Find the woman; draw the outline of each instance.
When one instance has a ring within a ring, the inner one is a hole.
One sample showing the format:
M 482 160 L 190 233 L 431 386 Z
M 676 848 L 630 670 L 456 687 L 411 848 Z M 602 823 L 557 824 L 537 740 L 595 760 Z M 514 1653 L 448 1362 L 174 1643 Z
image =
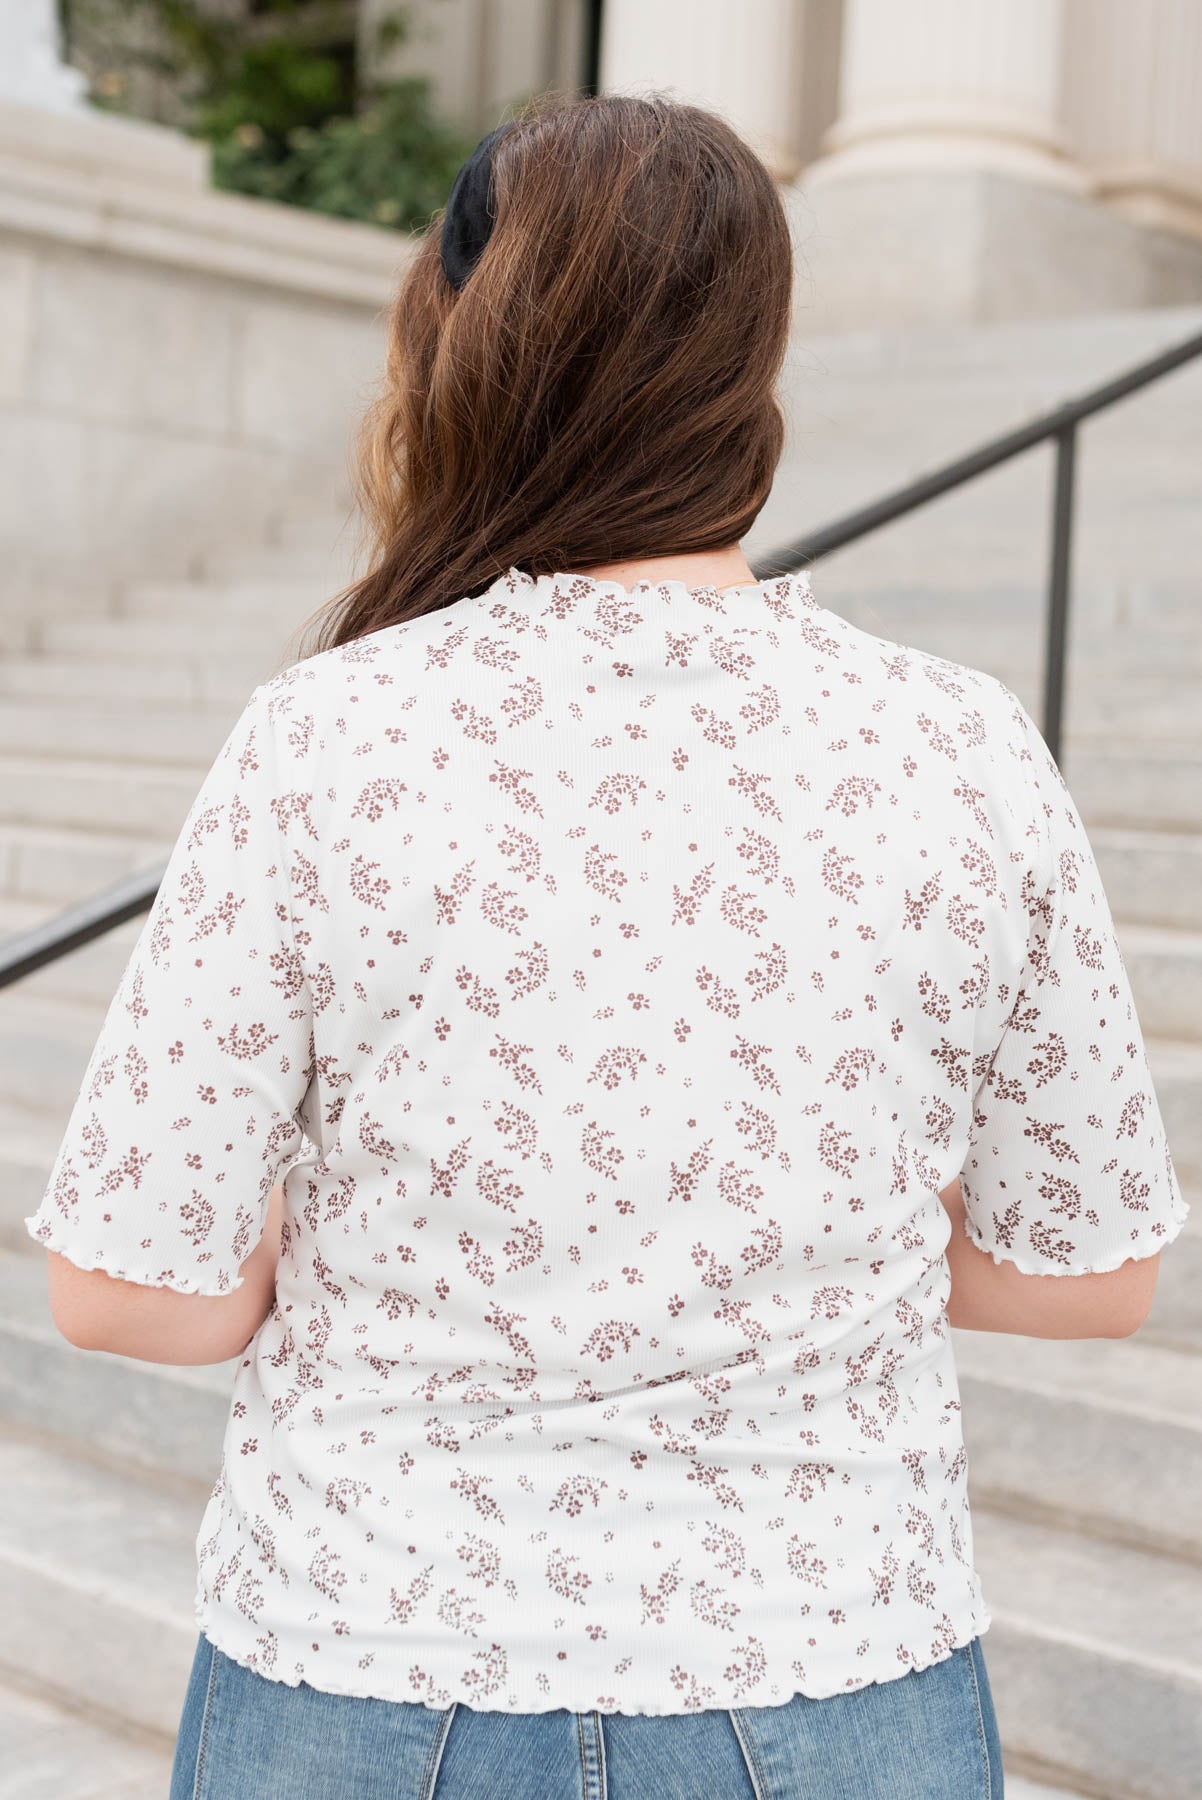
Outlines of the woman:
M 177 1744 L 173 1796 L 517 1798 L 998 1800 L 1003 1782 L 948 1325 L 1052 1337 L 1127 1335 L 1147 1314 L 1160 1251 L 1185 1217 L 1103 888 L 1076 810 L 1030 716 L 993 677 L 866 634 L 817 604 L 801 574 L 757 582 L 739 547 L 769 493 L 784 434 L 775 388 L 789 336 L 792 272 L 786 216 L 768 171 L 719 117 L 663 98 L 540 99 L 480 144 L 402 283 L 362 473 L 377 545 L 370 572 L 324 613 L 314 651 L 255 689 L 195 801 L 95 1049 L 33 1232 L 49 1248 L 54 1316 L 76 1344 L 158 1361 L 238 1361 L 222 1466 L 198 1535 L 197 1651 Z

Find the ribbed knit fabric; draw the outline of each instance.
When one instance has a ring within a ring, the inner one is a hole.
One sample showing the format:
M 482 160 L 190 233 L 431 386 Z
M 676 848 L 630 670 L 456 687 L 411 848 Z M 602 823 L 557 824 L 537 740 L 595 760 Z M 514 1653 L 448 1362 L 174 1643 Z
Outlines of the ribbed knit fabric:
M 31 1233 L 75 1262 L 136 1281 L 222 1294 L 258 1238 L 272 1184 L 285 1182 L 285 1231 L 276 1302 L 237 1370 L 222 1466 L 198 1534 L 197 1622 L 222 1650 L 271 1679 L 438 1706 L 673 1713 L 834 1694 L 932 1664 L 990 1624 L 974 1561 L 957 1382 L 946 1318 L 948 1216 L 937 1195 L 961 1173 L 969 1232 L 982 1248 L 1033 1273 L 1099 1271 L 1163 1249 L 1185 1218 L 1126 975 L 1090 843 L 1043 739 L 1015 696 L 991 676 L 871 635 L 815 604 L 803 575 L 719 590 L 508 571 L 483 594 L 296 664 L 256 688 L 200 789 L 106 1018 Z

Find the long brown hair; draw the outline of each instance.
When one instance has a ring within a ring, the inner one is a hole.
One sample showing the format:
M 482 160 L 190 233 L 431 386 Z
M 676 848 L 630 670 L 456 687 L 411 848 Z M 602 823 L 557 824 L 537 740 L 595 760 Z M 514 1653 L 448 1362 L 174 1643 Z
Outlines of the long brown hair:
M 448 282 L 440 263 L 441 210 L 424 233 L 392 304 L 383 387 L 364 423 L 355 485 L 372 541 L 369 571 L 318 611 L 312 654 L 479 594 L 512 565 L 538 576 L 623 559 L 726 547 L 747 532 L 768 496 L 784 443 L 785 419 L 775 391 L 791 328 L 792 258 L 788 223 L 774 179 L 752 149 L 718 114 L 663 97 L 542 93 L 517 111 L 494 156 L 495 223 L 481 258 L 459 291 Z

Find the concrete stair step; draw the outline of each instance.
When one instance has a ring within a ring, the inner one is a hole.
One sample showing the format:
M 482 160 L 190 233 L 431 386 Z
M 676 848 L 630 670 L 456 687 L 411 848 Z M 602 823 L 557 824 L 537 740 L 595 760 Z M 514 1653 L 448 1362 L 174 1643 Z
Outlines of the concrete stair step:
M 232 706 L 250 698 L 250 690 L 287 665 L 268 657 L 244 656 L 236 643 L 225 656 L 205 662 L 169 659 L 156 666 L 151 662 L 106 662 L 101 678 L 92 664 L 75 657 L 49 657 L 42 655 L 0 658 L 0 697 L 52 700 L 66 707 L 82 702 L 86 706 L 124 711 L 131 706 L 166 704 L 167 700 L 188 706 Z
M 1196 576 L 1198 543 L 1195 535 L 1192 545 L 1187 539 L 1184 543 L 1179 577 L 1175 580 L 1164 579 L 1131 587 L 1129 592 L 1126 615 L 1128 622 L 1147 631 L 1197 631 L 1200 621 Z M 1197 494 L 1191 501 L 1192 518 L 1197 519 Z M 1195 570 L 1193 580 L 1188 573 L 1191 559 Z M 1191 448 L 1191 453 L 1197 461 L 1197 442 Z
M 28 1680 L 67 1705 L 80 1692 L 102 1713 L 146 1730 L 175 1733 L 197 1640 L 192 1607 L 195 1584 L 195 1542 L 207 1496 L 201 1484 L 148 1480 L 144 1472 L 122 1472 L 73 1456 L 63 1448 L 13 1430 L 0 1439 L 5 1477 L 0 1486 L 0 1665 L 21 1669 Z
M 864 595 L 883 611 L 899 594 L 951 620 L 970 612 L 1025 616 L 1042 621 L 1048 583 L 1048 557 L 1044 535 L 1052 483 L 1038 477 L 1019 487 L 1017 468 L 994 475 L 1012 488 L 1006 498 L 965 489 L 944 504 L 912 515 L 813 564 L 814 597 L 834 611 L 860 606 Z M 1118 493 L 1111 502 L 1117 519 L 1108 519 L 1103 486 L 1081 496 L 1074 531 L 1074 568 L 1069 611 L 1072 631 L 1100 625 L 1191 632 L 1197 625 L 1196 582 L 1198 483 L 1177 495 L 1157 489 L 1153 477 L 1140 496 Z M 779 504 L 770 500 L 745 548 L 752 563 L 798 538 L 795 494 L 804 487 L 808 502 L 803 528 L 817 529 L 878 498 L 911 476 L 928 473 L 941 457 L 908 457 L 903 446 L 889 446 L 877 460 L 858 442 L 847 447 L 862 463 L 854 473 L 833 469 L 826 477 L 810 466 L 791 477 L 787 466 L 778 474 Z M 1198 465 L 1198 437 L 1184 452 Z M 871 629 L 897 637 L 894 627 L 874 624 Z
M 260 661 L 265 666 L 281 662 L 288 635 L 300 622 L 303 614 L 299 609 L 294 620 L 279 624 L 244 616 L 226 621 L 225 642 L 203 613 L 189 617 L 116 619 L 105 621 L 47 621 L 40 632 L 39 651 L 52 658 L 83 659 L 93 666 L 139 661 L 157 666 L 164 660 L 176 658 L 195 663 L 217 661 L 236 646 L 238 655 Z
M 130 840 L 175 839 L 200 786 L 194 769 L 130 763 L 114 758 L 65 756 L 49 757 L 0 752 L 0 825 L 30 822 L 39 826 L 70 827 L 129 835 Z
M 95 1456 L 211 1485 L 216 1478 L 237 1359 L 219 1365 L 191 1367 L 155 1364 L 83 1351 L 68 1343 L 55 1328 L 48 1306 L 44 1251 L 29 1238 L 35 1256 L 0 1250 L 0 1418 L 13 1425 L 47 1433 Z
M 881 576 L 872 573 L 868 538 L 857 547 L 864 567 L 851 567 L 851 550 L 812 568 L 813 598 L 873 634 L 945 655 L 941 642 L 955 646 L 951 661 L 971 661 L 974 644 L 1021 644 L 1025 660 L 1034 649 L 1042 656 L 1047 619 L 1047 572 L 1043 558 L 1031 558 L 1028 572 L 1016 580 L 1002 580 L 989 562 L 942 557 L 909 561 L 909 567 L 921 570 L 921 581 L 899 581 L 900 558 L 880 539 Z M 1069 659 L 1073 662 L 1108 661 L 1117 646 L 1130 645 L 1136 668 L 1157 669 L 1174 648 L 1194 667 L 1202 637 L 1202 617 L 1198 616 L 1197 574 L 1191 574 L 1191 547 L 1182 539 L 1179 577 L 1153 580 L 1106 571 L 1074 578 L 1069 606 Z
M 898 596 L 849 593 L 840 606 L 831 608 L 873 634 L 973 667 L 999 665 L 1034 673 L 1042 669 L 1045 643 L 1044 596 L 1038 591 L 1017 615 L 971 595 L 961 583 L 957 594 L 941 601 L 937 595 Z M 1173 625 L 1156 631 L 1085 619 L 1071 627 L 1068 651 L 1069 687 L 1101 675 L 1121 675 L 1124 670 L 1139 678 L 1180 675 L 1202 671 L 1202 619 L 1195 630 Z
M 1202 1195 L 1193 1179 L 1180 1177 L 1183 1194 L 1192 1207 L 1178 1235 L 1162 1256 L 1151 1311 L 1139 1333 L 1139 1343 L 1188 1353 L 1194 1357 L 1202 1356 Z
M 333 484 L 325 480 L 309 506 L 291 506 L 278 512 L 271 522 L 270 535 L 273 547 L 308 549 L 349 542 L 357 528 L 354 495 L 345 482 Z
M 0 991 L 0 1068 L 4 1069 L 6 1101 L 20 1105 L 35 1113 L 51 1111 L 61 1117 L 63 1104 L 77 1094 L 104 1016 L 103 1010 L 82 1002 L 20 991 L 24 983 Z
M 272 579 L 294 576 L 303 583 L 324 582 L 323 595 L 334 594 L 350 581 L 361 563 L 359 548 L 361 529 L 350 504 L 340 516 L 331 519 L 323 503 L 313 507 L 312 512 L 286 521 L 278 519 L 261 542 L 251 546 L 226 546 L 216 540 L 197 562 L 198 578 L 216 583 L 262 576 Z
M 291 576 L 299 583 L 310 584 L 328 575 L 322 594 L 330 595 L 340 590 L 354 575 L 356 540 L 354 528 L 328 527 L 328 534 L 312 542 L 279 543 L 267 542 L 248 547 L 225 549 L 218 545 L 201 557 L 197 570 L 198 578 L 215 584 L 261 576 L 273 581 Z
M 0 1771 L 0 1800 L 165 1800 L 172 1770 L 174 1742 L 163 1733 L 132 1733 L 101 1724 L 77 1710 L 78 1697 L 74 1695 L 72 1709 L 55 1704 L 26 1685 L 15 1686 L 21 1672 L 15 1671 L 9 1681 L 0 1682 L 0 1742 L 4 1747 L 5 1766 Z
M 104 660 L 100 669 L 94 661 L 79 657 L 35 655 L 0 658 L 0 695 L 7 701 L 18 696 L 58 701 L 64 705 L 82 702 L 90 707 L 124 710 L 132 703 L 205 703 L 226 707 L 245 702 L 254 687 L 287 665 L 277 657 L 244 652 L 240 642 L 234 640 L 224 653 L 216 653 L 207 660 L 168 658 L 157 664 L 152 660 Z
M 1028 1780 L 1019 1775 L 1014 1775 L 1008 1766 L 1004 1773 L 1004 1780 L 1006 1800 L 1081 1800 L 1081 1791 L 1048 1786 L 1042 1782 Z M 136 1796 L 134 1800 L 140 1800 L 140 1796 Z
M 1202 1052 L 1196 1044 L 1148 1037 L 1146 1041 L 1153 1081 L 1176 1171 L 1182 1183 L 1195 1184 L 1202 1176 L 1202 1107 L 1198 1104 L 1202 1089 Z
M 1196 422 L 1169 408 L 1150 430 L 1123 442 L 1118 409 L 1108 418 L 1089 421 L 1082 434 L 1074 554 L 1075 586 L 1083 600 L 1111 581 L 1158 587 L 1188 580 L 1188 553 L 1196 539 L 1197 454 L 1200 436 Z M 995 470 L 988 480 L 969 485 L 828 557 L 823 572 L 828 584 L 837 564 L 842 580 L 859 579 L 870 569 L 874 585 L 886 585 L 903 571 L 921 580 L 944 577 L 957 553 L 965 581 L 1039 585 L 1047 578 L 1046 530 L 1052 490 L 1051 457 L 1046 449 Z M 982 444 L 989 431 L 981 422 L 980 395 L 968 390 L 959 409 L 968 426 L 950 420 L 946 389 L 878 386 L 875 420 L 871 403 L 848 409 L 842 443 L 824 429 L 820 467 L 783 458 L 769 519 L 757 523 L 756 544 L 766 547 L 797 537 L 798 527 L 819 527 Z M 813 437 L 815 391 L 804 395 L 807 435 Z M 916 409 L 929 412 L 928 427 L 911 425 Z M 805 515 L 799 519 L 797 495 L 805 494 Z M 904 423 L 892 414 L 910 407 Z
M 107 832 L 25 822 L 0 824 L 0 935 L 30 926 L 160 859 L 170 851 L 173 840 L 165 837 L 156 843 L 117 831 Z M 203 770 L 195 781 L 198 788 Z
M 47 601 L 32 596 L 26 600 L 18 600 L 18 588 L 10 578 L 6 604 L 0 615 L 0 660 L 7 655 L 23 655 L 36 648 L 40 621 Z M 103 586 L 67 585 L 54 592 L 52 602 L 55 616 L 67 620 L 103 620 L 111 615 L 111 597 Z
M 1202 1040 L 1202 932 L 1151 925 L 1133 925 L 1117 920 L 1116 930 L 1123 958 L 1130 980 L 1140 1023 L 1145 1034 L 1182 1041 Z
M 1093 675 L 1076 670 L 1065 696 L 1062 742 L 1074 763 L 1081 752 L 1091 750 L 1100 740 L 1105 744 L 1120 743 L 1134 748 L 1179 744 L 1194 749 L 1202 747 L 1202 727 L 1189 681 L 1164 677 L 1134 677 L 1127 679 L 1118 674 Z M 1015 694 L 1038 725 L 1044 712 L 1043 679 L 1030 670 L 995 665 L 979 654 L 967 664 L 996 677 Z
M 1166 832 L 1202 833 L 1202 749 L 1189 745 L 1141 745 L 1137 747 L 1094 745 L 1074 749 L 1070 738 L 1063 774 L 1087 828 L 1110 826 Z
M 1091 842 L 1112 912 L 1123 923 L 1174 927 L 1185 930 L 1202 931 L 1202 837 L 1183 833 L 1100 826 L 1090 831 Z
M 799 331 L 791 346 L 785 397 L 796 426 L 786 447 L 772 516 L 756 521 L 767 547 L 806 523 L 815 525 L 1018 424 L 1198 330 L 1198 309 L 1150 308 L 1141 329 L 1132 313 L 1031 323 L 1025 330 L 976 323 L 953 332 L 928 328 L 826 335 L 815 341 Z M 1082 515 L 1077 564 L 1147 574 L 1166 552 L 1165 533 L 1144 537 L 1144 509 L 1150 497 L 1163 493 L 1165 509 L 1196 481 L 1200 382 L 1196 364 L 1084 425 L 1081 436 L 1078 490 Z M 927 510 L 930 541 L 998 511 L 999 500 L 1020 493 L 1030 502 L 1024 527 L 1010 538 L 1011 560 L 1040 568 L 1050 488 L 1050 453 L 1042 448 Z M 878 552 L 893 551 L 895 569 L 910 566 L 900 523 L 877 534 Z M 1198 516 L 1183 510 L 1175 537 L 1178 554 L 1188 547 Z M 806 518 L 797 520 L 797 493 L 806 494 Z M 822 455 L 815 454 L 815 421 L 820 427 Z
M 260 569 L 248 569 L 242 564 L 228 575 L 193 581 L 137 581 L 122 594 L 114 619 L 123 629 L 132 622 L 191 623 L 214 617 L 241 629 L 248 624 L 252 632 L 287 634 L 336 590 L 316 568 L 305 574 L 291 568 L 280 569 L 278 551 L 274 567 L 269 560 Z
M 1202 717 L 1197 706 L 1196 681 L 1135 677 L 1126 683 L 1117 674 L 1104 682 L 1082 676 L 1071 684 L 1065 698 L 1065 722 L 1063 736 L 1071 755 L 1078 740 L 1108 739 L 1135 746 L 1179 743 L 1202 748 Z M 1038 723 L 1043 713 L 1042 684 L 1032 681 L 1025 694 L 1016 683 L 1006 681 Z
M 1196 1800 L 1202 1755 L 1202 1568 L 1179 1559 L 1074 1534 L 1064 1528 L 973 1506 L 974 1554 L 992 1621 L 982 1639 L 1005 1752 L 1027 1773 L 1108 1800 Z
M 1202 1512 L 1196 1502 L 1202 1487 L 1202 1364 L 1198 1356 L 1133 1339 L 1049 1340 L 956 1329 L 953 1338 L 969 1460 L 971 1501 L 1002 1511 L 1024 1512 L 1072 1530 L 1185 1558 L 1202 1569 Z M 1165 1251 L 1162 1268 L 1175 1256 L 1180 1240 Z
M 238 716 L 238 706 L 229 702 L 139 706 L 137 710 L 85 703 L 65 709 L 60 701 L 36 696 L 8 698 L 0 712 L 0 755 L 73 758 L 94 757 L 156 767 L 179 765 L 205 772 Z
M 36 1263 L 42 1261 L 42 1249 L 29 1235 L 22 1221 L 37 1209 L 46 1190 L 56 1154 L 71 1111 L 69 1102 L 36 1113 L 6 1099 L 0 1110 L 0 1248 Z

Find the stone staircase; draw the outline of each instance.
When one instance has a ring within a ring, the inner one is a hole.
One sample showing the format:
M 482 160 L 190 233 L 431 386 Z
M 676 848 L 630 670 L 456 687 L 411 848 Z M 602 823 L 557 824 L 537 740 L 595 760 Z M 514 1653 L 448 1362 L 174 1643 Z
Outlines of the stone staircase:
M 1091 835 L 1119 929 L 1178 1172 L 1195 1210 L 1164 1259 L 1149 1323 L 1132 1340 L 1055 1342 L 956 1332 L 978 1562 L 993 1621 L 985 1641 L 1013 1800 L 1069 1791 L 1101 1800 L 1197 1800 L 1202 1747 L 1202 1109 L 1202 372 L 1189 372 L 1092 427 L 1084 443 L 1064 771 Z M 58 1337 L 46 1312 L 43 1259 L 20 1222 L 36 1206 L 98 1027 L 141 925 L 137 919 L 0 994 L 0 1419 L 6 1479 L 0 1483 L 0 1726 L 56 1774 L 37 1789 L 70 1800 L 166 1791 L 162 1777 L 191 1659 L 195 1533 L 218 1462 L 231 1370 L 164 1368 L 78 1352 Z M 0 933 L 20 929 L 168 853 L 201 777 L 254 685 L 285 664 L 289 635 L 338 581 L 337 517 L 312 514 L 274 521 L 262 547 L 197 569 L 195 581 L 131 585 L 109 618 L 28 619 L 0 660 Z M 1197 327 L 1197 315 L 1137 315 L 1129 319 L 831 342 L 798 359 L 790 390 L 795 421 L 813 393 L 819 417 L 799 431 L 747 551 L 754 556 Z M 1008 472 L 834 558 L 814 578 L 817 599 L 873 631 L 1000 675 L 1038 718 L 1047 458 L 1039 468 Z

